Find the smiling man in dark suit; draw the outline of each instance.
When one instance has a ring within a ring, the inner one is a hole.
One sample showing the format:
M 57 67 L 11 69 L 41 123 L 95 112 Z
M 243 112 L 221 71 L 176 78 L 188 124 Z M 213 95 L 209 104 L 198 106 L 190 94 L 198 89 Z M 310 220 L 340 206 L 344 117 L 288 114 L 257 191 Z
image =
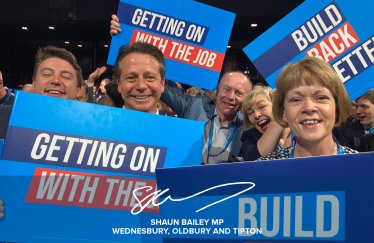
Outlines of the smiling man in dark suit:
M 349 147 L 356 150 L 360 150 L 360 145 L 361 137 L 366 134 L 373 133 L 374 131 L 374 89 L 368 90 L 368 92 L 356 99 L 357 110 L 356 111 L 358 118 L 358 120 L 346 125 L 342 130 L 339 140 L 341 145 Z

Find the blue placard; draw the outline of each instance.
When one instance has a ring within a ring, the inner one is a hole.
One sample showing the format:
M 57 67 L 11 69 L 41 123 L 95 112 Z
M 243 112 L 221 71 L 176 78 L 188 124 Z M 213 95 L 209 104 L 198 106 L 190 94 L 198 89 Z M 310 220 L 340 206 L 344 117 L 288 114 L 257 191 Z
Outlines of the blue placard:
M 201 150 L 203 142 L 204 123 L 200 122 L 80 102 L 20 92 L 16 97 L 0 162 L 0 198 L 4 201 L 5 215 L 0 221 L 0 242 L 75 242 L 79 241 L 92 242 L 162 242 L 161 234 L 140 235 L 136 234 L 127 235 L 115 234 L 115 228 L 119 227 L 138 228 L 151 219 L 159 218 L 158 207 L 149 207 L 142 214 L 132 215 L 131 210 L 137 201 L 132 191 L 143 186 L 156 186 L 155 168 L 166 168 L 201 164 Z M 135 193 L 139 199 L 146 196 L 146 190 Z
M 261 242 L 347 242 L 351 243 L 362 242 L 373 242 L 374 225 L 373 221 L 374 195 L 374 153 L 328 156 L 256 162 L 248 162 L 184 168 L 157 169 L 157 184 L 159 190 L 170 189 L 160 196 L 159 201 L 167 200 L 160 206 L 160 222 L 170 224 L 157 227 L 167 227 L 171 235 L 165 235 L 164 242 L 196 242 Z M 192 194 L 197 196 L 189 198 Z
M 343 81 L 348 92 L 351 100 L 356 99 L 374 86 L 374 66 L 374 22 L 372 14 L 374 7 L 374 2 L 370 0 L 355 1 L 343 0 L 323 0 L 317 1 L 307 0 L 275 25 L 243 49 L 247 55 L 270 86 L 275 87 L 275 80 L 280 71 L 287 63 L 298 61 L 306 56 L 317 56 L 330 63 Z
M 21 92 L 22 92 L 22 90 L 14 89 L 14 94 L 16 97 L 18 93 Z
M 235 14 L 190 0 L 162 0 L 158 1 L 148 0 L 143 1 L 129 0 L 121 0 L 117 14 L 121 25 L 122 32 L 112 37 L 112 41 L 108 58 L 108 64 L 114 65 L 118 52 L 120 46 L 138 41 L 148 42 L 158 47 L 163 51 L 167 68 L 166 79 L 183 83 L 211 90 L 215 90 L 222 66 L 234 20 Z

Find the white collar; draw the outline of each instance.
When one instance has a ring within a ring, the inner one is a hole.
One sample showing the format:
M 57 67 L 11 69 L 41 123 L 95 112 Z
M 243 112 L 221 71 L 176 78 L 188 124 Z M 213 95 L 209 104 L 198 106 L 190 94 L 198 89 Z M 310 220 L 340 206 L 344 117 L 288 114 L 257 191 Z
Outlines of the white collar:
M 215 118 L 213 119 L 217 119 L 218 124 L 219 123 L 219 119 L 220 119 L 218 114 L 217 111 L 217 107 L 214 112 L 214 114 Z M 233 125 L 233 122 L 234 124 L 238 116 L 238 112 L 237 114 L 233 119 L 228 122 L 228 124 Z

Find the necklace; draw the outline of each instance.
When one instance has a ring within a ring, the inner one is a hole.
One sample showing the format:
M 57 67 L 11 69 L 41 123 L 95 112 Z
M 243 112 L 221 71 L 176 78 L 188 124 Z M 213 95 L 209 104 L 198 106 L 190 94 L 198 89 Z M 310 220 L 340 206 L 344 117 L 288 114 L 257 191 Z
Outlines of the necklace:
M 336 144 L 334 142 L 334 146 L 332 152 L 329 154 L 332 155 L 333 154 L 336 148 Z M 296 152 L 296 147 L 295 145 L 294 154 L 295 152 L 294 158 L 298 157 L 297 150 Z

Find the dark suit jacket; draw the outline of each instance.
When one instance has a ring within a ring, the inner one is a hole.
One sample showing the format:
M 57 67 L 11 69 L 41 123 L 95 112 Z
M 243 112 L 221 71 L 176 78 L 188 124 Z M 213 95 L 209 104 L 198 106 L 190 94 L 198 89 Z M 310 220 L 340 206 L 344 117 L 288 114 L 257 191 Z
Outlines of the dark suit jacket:
M 4 106 L 0 106 L 0 139 L 5 139 L 6 134 L 10 117 L 13 106 L 9 105 L 2 105 Z
M 159 115 L 164 115 L 165 117 L 165 111 L 161 109 L 160 111 L 159 109 Z
M 87 103 L 95 103 L 94 99 L 93 98 L 93 85 L 92 87 L 88 87 L 87 89 L 88 97 Z
M 105 101 L 106 98 L 104 97 L 99 100 L 100 101 L 95 101 L 93 98 L 93 85 L 92 87 L 88 87 L 88 98 L 87 103 L 92 103 L 97 104 L 104 105 Z
M 365 152 L 374 151 L 374 133 L 368 133 L 370 134 L 366 134 L 362 136 L 361 136 L 360 140 L 360 144 L 357 150 L 360 152 Z
M 214 115 L 215 109 L 215 104 L 214 100 L 207 95 L 204 91 L 200 91 L 196 96 L 191 96 L 186 93 L 183 88 L 179 88 L 173 81 L 165 80 L 165 89 L 161 97 L 161 101 L 167 104 L 180 118 L 184 118 L 199 121 L 206 123 L 212 119 Z M 240 139 L 243 127 L 243 117 L 239 115 L 239 121 L 237 124 L 233 137 L 230 148 L 230 155 L 228 160 L 229 162 L 236 161 L 236 157 L 239 157 L 241 149 L 242 143 Z M 206 136 L 204 136 L 204 145 L 206 141 Z
M 359 120 L 358 120 L 344 126 L 341 130 L 340 133 L 339 141 L 342 146 L 346 146 L 351 148 L 357 151 L 360 145 L 360 140 L 361 138 L 365 133 L 364 127 L 361 124 Z
M 258 140 L 262 137 L 262 135 L 257 129 L 253 128 L 248 130 L 247 130 L 242 133 L 241 142 L 242 140 L 242 156 L 244 161 L 253 161 L 261 157 L 261 155 L 259 152 L 257 145 Z

